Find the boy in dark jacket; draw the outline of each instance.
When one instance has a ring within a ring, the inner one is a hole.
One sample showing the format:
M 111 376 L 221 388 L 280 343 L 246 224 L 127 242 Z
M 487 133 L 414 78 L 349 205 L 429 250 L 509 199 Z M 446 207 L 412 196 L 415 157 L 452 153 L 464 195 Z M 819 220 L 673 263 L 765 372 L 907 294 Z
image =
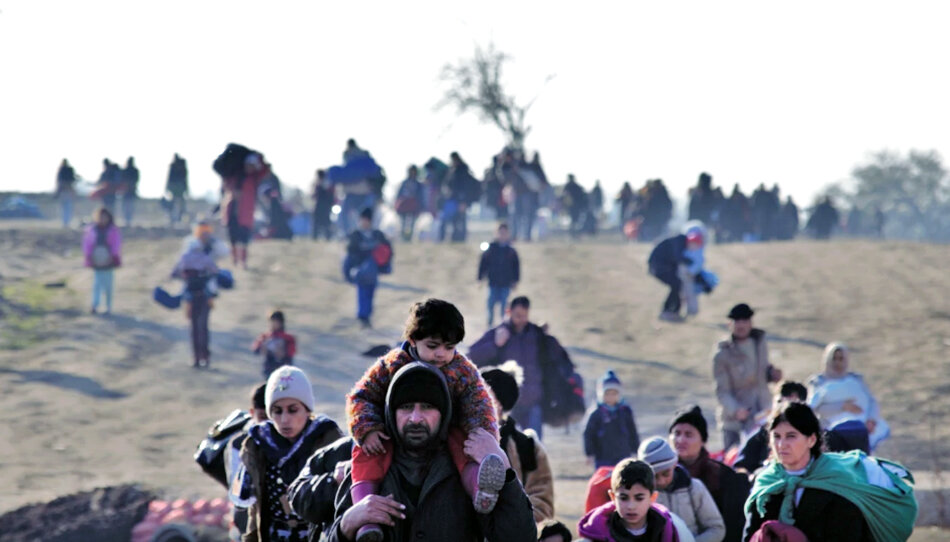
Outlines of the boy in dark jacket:
M 622 386 L 614 371 L 609 369 L 598 385 L 598 403 L 589 411 L 584 434 L 584 447 L 588 462 L 596 468 L 615 465 L 622 460 L 636 454 L 640 442 L 632 408 L 623 401 L 622 394 Z
M 361 211 L 358 229 L 350 234 L 346 257 L 343 268 L 344 276 L 347 281 L 353 283 L 357 286 L 358 298 L 358 311 L 357 316 L 364 328 L 371 327 L 370 319 L 372 312 L 373 300 L 380 273 L 390 273 L 393 253 L 391 244 L 382 232 L 372 228 L 373 211 L 370 207 Z
M 293 365 L 293 361 L 296 351 L 295 337 L 285 332 L 285 318 L 283 312 L 275 309 L 269 316 L 270 331 L 259 336 L 252 345 L 252 351 L 256 354 L 264 354 L 263 375 L 266 380 L 272 372 L 283 365 Z
M 520 279 L 520 262 L 517 252 L 510 244 L 510 232 L 507 224 L 503 223 L 498 226 L 496 240 L 491 243 L 483 253 L 479 263 L 478 280 L 481 281 L 487 278 L 489 287 L 488 308 L 488 327 L 493 326 L 494 314 L 494 308 L 496 304 L 500 306 L 499 314 L 503 320 L 505 310 L 511 290 L 515 288 Z

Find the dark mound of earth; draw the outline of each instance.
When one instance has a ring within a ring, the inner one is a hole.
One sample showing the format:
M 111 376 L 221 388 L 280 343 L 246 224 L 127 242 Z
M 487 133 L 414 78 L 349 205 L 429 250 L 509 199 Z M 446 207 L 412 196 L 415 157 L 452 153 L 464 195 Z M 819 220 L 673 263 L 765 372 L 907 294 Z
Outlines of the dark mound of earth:
M 0 540 L 7 542 L 90 542 L 130 542 L 132 528 L 146 516 L 149 502 L 156 498 L 154 494 L 135 485 L 125 485 L 98 489 L 58 498 L 48 503 L 29 505 L 0 516 Z

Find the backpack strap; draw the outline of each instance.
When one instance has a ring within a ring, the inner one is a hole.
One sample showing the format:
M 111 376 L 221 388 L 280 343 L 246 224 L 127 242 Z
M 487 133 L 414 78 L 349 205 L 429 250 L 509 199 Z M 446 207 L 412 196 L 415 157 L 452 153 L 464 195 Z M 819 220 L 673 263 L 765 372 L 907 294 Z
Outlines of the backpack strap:
M 538 468 L 536 453 L 536 445 L 534 439 L 523 433 L 516 431 L 512 435 L 521 465 L 523 473 L 526 475 Z

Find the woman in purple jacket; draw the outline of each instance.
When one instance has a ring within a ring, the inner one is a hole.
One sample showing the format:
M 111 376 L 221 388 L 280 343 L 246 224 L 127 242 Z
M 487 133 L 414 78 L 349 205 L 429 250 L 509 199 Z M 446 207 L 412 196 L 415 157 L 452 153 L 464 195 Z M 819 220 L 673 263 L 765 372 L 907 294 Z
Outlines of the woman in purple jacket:
M 97 312 L 101 295 L 104 293 L 106 300 L 106 309 L 105 314 L 110 314 L 113 306 L 114 269 L 121 265 L 121 234 L 114 222 L 113 216 L 106 208 L 100 208 L 93 214 L 94 222 L 86 228 L 82 244 L 86 267 L 94 269 L 94 280 L 91 313 Z

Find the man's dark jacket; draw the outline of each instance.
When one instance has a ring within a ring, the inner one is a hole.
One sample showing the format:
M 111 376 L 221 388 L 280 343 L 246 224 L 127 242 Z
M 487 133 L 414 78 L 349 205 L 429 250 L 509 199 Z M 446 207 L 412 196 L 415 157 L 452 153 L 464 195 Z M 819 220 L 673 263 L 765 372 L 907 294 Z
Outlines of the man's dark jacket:
M 406 542 L 420 540 L 460 542 L 534 542 L 537 538 L 537 530 L 530 501 L 513 471 L 508 469 L 505 482 L 494 510 L 489 514 L 475 513 L 471 498 L 463 488 L 458 472 L 444 444 L 452 410 L 451 406 L 443 414 L 439 437 L 444 446 L 432 456 L 418 498 L 414 503 L 396 464 L 399 460 L 397 450 L 393 462 L 378 491 L 379 495 L 392 495 L 395 500 L 405 505 L 406 520 L 396 520 L 395 527 L 383 527 L 387 542 Z M 353 504 L 350 496 L 351 476 L 348 468 L 347 475 L 337 493 L 336 520 L 324 534 L 328 542 L 350 542 L 341 531 L 342 517 Z M 431 366 L 418 362 L 406 366 L 395 375 L 388 391 L 385 412 L 389 432 L 395 435 L 395 413 L 388 400 L 400 383 L 400 379 L 414 366 L 433 372 L 443 383 L 446 404 L 451 405 L 451 396 L 441 372 Z

